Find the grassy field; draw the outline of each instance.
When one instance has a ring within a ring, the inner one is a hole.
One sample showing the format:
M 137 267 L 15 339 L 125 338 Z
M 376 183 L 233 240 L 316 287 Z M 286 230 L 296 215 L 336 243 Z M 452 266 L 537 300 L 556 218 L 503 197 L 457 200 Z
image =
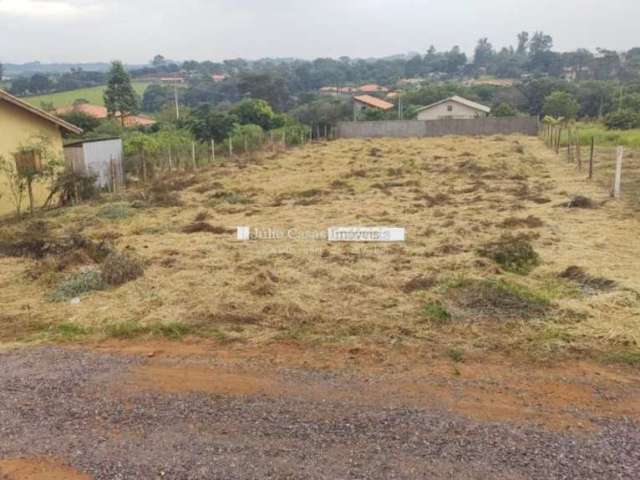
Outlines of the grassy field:
M 29 222 L 4 224 L 0 232 L 0 287 L 3 297 L 1 340 L 6 342 L 69 341 L 163 337 L 174 339 L 205 337 L 220 342 L 267 346 L 275 342 L 361 348 L 370 345 L 388 349 L 406 346 L 457 360 L 496 352 L 536 359 L 579 356 L 630 362 L 640 362 L 640 278 L 637 274 L 637 241 L 640 224 L 624 202 L 609 201 L 607 191 L 584 177 L 535 138 L 513 137 L 388 140 L 341 140 L 212 166 L 195 174 L 173 175 L 148 189 L 132 191 L 91 204 L 49 212 Z M 317 237 L 329 227 L 341 225 L 388 225 L 408 228 L 408 242 L 401 244 L 336 244 Z M 237 242 L 234 228 L 240 225 L 285 231 L 283 238 Z M 578 194 L 590 198 L 592 208 L 568 208 L 567 203 Z M 112 252 L 126 252 L 140 260 L 129 263 Z M 114 269 L 132 282 L 112 282 Z
M 53 103 L 54 107 L 58 108 L 72 105 L 75 100 L 80 99 L 86 99 L 91 103 L 97 105 L 104 105 L 103 96 L 105 86 L 94 87 L 62 92 L 23 98 L 34 106 L 40 107 L 43 102 L 49 102 Z M 143 95 L 146 88 L 149 84 L 148 82 L 133 82 L 134 88 L 139 95 Z
M 595 141 L 596 146 L 603 147 L 613 147 L 620 146 L 640 148 L 640 129 L 628 130 L 608 130 L 603 124 L 594 122 L 577 122 L 577 129 L 581 144 L 586 146 L 591 144 L 592 137 Z M 566 131 L 561 142 L 565 145 L 567 144 Z

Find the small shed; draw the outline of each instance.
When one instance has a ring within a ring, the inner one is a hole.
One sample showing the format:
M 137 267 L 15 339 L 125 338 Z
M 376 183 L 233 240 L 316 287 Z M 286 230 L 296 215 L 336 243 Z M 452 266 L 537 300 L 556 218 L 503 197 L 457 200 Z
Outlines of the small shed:
M 64 154 L 66 165 L 78 175 L 87 177 L 96 176 L 96 188 L 108 188 L 114 191 L 124 184 L 123 151 L 122 139 L 116 138 L 85 140 L 70 143 L 64 146 Z

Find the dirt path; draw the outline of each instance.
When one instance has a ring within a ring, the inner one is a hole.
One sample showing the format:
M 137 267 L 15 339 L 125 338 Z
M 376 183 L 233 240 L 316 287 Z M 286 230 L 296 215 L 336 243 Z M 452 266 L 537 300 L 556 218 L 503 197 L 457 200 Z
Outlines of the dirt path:
M 297 352 L 293 347 L 258 359 L 247 351 L 209 351 L 193 345 L 172 352 L 169 345 L 132 347 L 127 353 L 54 348 L 33 348 L 0 353 L 0 478 L 13 480 L 68 479 L 212 479 L 393 478 L 464 479 L 637 478 L 640 473 L 640 381 L 635 373 L 582 364 L 542 369 L 494 362 L 455 364 L 441 361 L 408 368 L 391 368 L 358 357 L 351 367 L 313 368 L 321 354 Z M 38 476 L 46 468 L 50 476 Z

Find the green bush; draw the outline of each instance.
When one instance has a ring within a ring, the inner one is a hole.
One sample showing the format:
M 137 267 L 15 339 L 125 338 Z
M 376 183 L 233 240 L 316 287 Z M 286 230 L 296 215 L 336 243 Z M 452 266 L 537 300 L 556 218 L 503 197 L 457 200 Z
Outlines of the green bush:
M 610 113 L 605 119 L 605 124 L 608 129 L 613 130 L 630 130 L 636 128 L 640 128 L 640 114 L 637 113 L 630 110 L 622 110 Z
M 63 301 L 71 299 L 92 291 L 104 290 L 105 286 L 104 281 L 100 272 L 96 270 L 87 270 L 69 275 L 60 283 L 51 295 L 52 301 Z
M 493 260 L 507 271 L 525 275 L 539 265 L 540 261 L 540 257 L 529 242 L 525 236 L 517 236 L 505 235 L 495 242 L 487 244 L 478 250 L 478 254 Z
M 100 218 L 113 221 L 120 220 L 128 218 L 132 215 L 130 208 L 130 204 L 126 202 L 119 202 L 117 203 L 112 203 L 108 204 L 101 208 L 97 215 Z
M 424 306 L 423 310 L 423 314 L 429 319 L 437 323 L 444 324 L 448 323 L 451 319 L 451 315 L 444 306 L 439 303 L 429 303 Z

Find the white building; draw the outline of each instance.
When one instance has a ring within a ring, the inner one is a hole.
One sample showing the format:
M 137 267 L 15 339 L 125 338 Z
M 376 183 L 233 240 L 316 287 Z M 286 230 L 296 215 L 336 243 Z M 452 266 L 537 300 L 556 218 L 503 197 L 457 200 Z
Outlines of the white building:
M 481 117 L 486 117 L 491 113 L 491 108 L 458 96 L 453 96 L 422 108 L 418 110 L 417 119 L 420 120 L 459 119 L 471 119 Z

